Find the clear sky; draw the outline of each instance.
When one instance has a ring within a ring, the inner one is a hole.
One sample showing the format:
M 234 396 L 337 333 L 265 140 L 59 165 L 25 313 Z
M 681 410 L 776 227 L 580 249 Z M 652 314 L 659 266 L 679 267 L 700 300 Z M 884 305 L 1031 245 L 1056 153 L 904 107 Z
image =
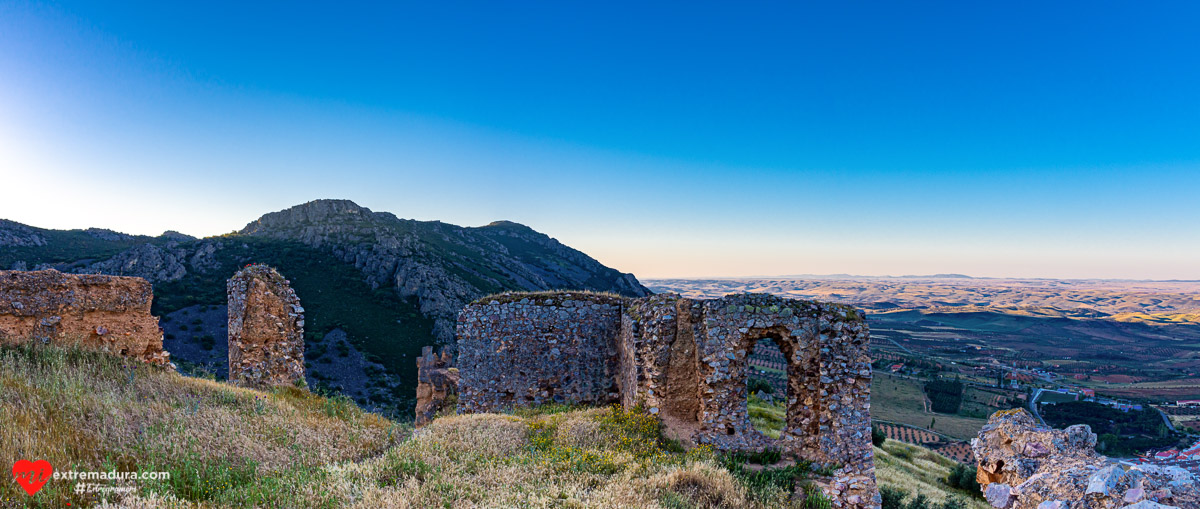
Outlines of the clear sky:
M 955 272 L 984 276 L 1200 278 L 1200 5 L 1195 2 L 839 2 L 801 3 L 427 2 L 424 6 L 232 2 L 29 3 L 0 0 L 0 217 L 50 228 L 102 227 L 147 235 L 173 229 L 200 236 L 237 230 L 259 215 L 317 198 L 344 198 L 404 217 L 478 226 L 500 218 L 521 222 L 639 277 L 771 275 L 813 273 L 904 274 Z

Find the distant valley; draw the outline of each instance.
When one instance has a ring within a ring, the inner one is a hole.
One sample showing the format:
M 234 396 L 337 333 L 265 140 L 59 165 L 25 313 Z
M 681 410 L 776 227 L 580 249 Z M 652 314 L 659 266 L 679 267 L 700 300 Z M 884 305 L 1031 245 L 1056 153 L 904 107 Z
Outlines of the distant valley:
M 1166 400 L 1200 398 L 1200 281 L 1160 281 L 993 279 L 948 275 L 940 276 L 874 277 L 839 276 L 756 279 L 679 279 L 647 280 L 647 285 L 656 292 L 671 291 L 694 297 L 714 297 L 735 292 L 758 292 L 851 304 L 868 310 L 874 348 L 879 354 L 920 356 L 983 367 L 1000 366 L 1026 371 L 1038 369 L 1083 386 L 1120 396 Z

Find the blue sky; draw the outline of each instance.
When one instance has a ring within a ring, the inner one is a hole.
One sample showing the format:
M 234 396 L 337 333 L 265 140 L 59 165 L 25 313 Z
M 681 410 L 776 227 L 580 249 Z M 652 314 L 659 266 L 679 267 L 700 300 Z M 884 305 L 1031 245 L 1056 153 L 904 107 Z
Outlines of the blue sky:
M 986 276 L 1200 278 L 1200 35 L 1196 3 L 1022 2 L 699 3 L 449 2 L 379 7 L 219 2 L 29 3 L 0 0 L 0 157 L 1 217 L 53 228 L 101 227 L 154 235 L 168 228 L 205 236 L 237 229 L 259 215 L 319 197 L 344 198 L 401 216 L 475 226 L 503 218 L 529 225 L 620 269 L 645 277 L 829 273 L 896 274 L 955 272 Z

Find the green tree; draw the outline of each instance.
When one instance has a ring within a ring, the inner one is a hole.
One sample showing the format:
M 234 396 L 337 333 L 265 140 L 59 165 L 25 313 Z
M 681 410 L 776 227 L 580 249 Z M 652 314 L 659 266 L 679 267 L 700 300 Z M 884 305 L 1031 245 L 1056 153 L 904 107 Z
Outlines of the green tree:
M 886 434 L 880 427 L 876 426 L 872 426 L 872 442 L 875 447 L 882 446 L 886 439 Z

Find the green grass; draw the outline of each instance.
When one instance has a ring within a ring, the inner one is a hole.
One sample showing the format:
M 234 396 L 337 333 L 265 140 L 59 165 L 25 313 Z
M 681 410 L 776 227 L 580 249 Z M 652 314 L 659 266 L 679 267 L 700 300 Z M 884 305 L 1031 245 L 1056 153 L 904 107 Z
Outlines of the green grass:
M 748 399 L 747 403 L 749 420 L 756 430 L 772 438 L 778 439 L 783 429 L 786 425 L 786 407 L 783 401 L 778 401 L 774 404 L 770 404 L 757 397 L 757 395 L 751 395 Z
M 166 471 L 171 479 L 137 482 L 137 493 L 147 497 L 165 497 L 185 502 L 207 502 L 222 506 L 313 507 L 304 486 L 319 487 L 325 464 L 376 455 L 403 436 L 392 423 L 374 414 L 367 414 L 343 400 L 324 398 L 294 387 L 282 387 L 266 393 L 180 375 L 169 370 L 102 353 L 50 346 L 0 347 L 0 461 L 11 463 L 20 458 L 49 460 L 57 471 Z M 89 506 L 98 502 L 97 494 L 74 494 L 72 481 L 52 481 L 31 498 L 11 482 L 0 483 L 0 507 L 18 504 L 33 507 Z

